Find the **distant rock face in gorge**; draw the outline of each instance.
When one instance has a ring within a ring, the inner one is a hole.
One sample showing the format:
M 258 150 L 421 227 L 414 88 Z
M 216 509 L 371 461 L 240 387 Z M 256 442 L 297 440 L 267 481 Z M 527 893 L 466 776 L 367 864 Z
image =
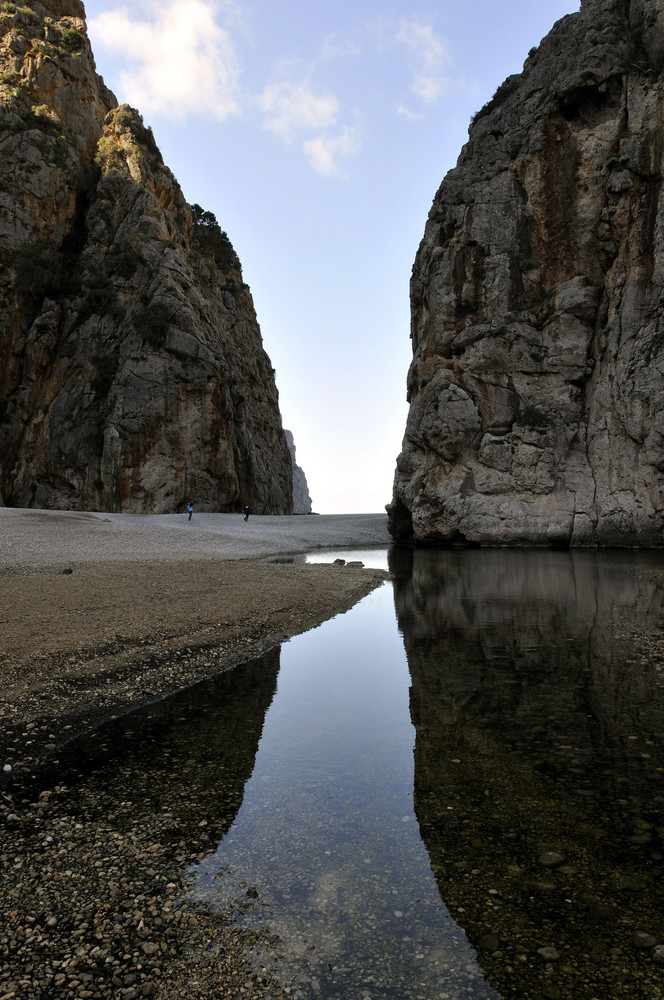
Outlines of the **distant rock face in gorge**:
M 292 432 L 286 429 L 285 433 L 291 457 L 293 469 L 293 505 L 292 512 L 295 514 L 310 514 L 312 511 L 312 503 L 305 474 L 301 467 L 297 464 L 296 457 L 296 449 Z
M 202 510 L 231 511 L 249 503 L 257 513 L 290 513 L 292 506 L 292 464 L 281 422 L 274 373 L 263 347 L 250 293 L 231 244 L 211 214 L 188 204 L 137 111 L 118 104 L 96 72 L 85 28 L 83 4 L 75 0 L 30 0 L 23 4 L 3 3 L 0 10 L 0 487 L 5 505 L 153 513 L 176 510 L 190 499 Z
M 392 536 L 424 543 L 507 545 L 662 545 L 664 521 L 664 196 L 661 185 L 664 144 L 664 3 L 660 0 L 584 0 L 580 12 L 563 18 L 527 59 L 522 73 L 508 78 L 471 124 L 468 143 L 436 194 L 414 266 L 411 285 L 413 359 L 408 378 L 410 409 L 389 512 Z

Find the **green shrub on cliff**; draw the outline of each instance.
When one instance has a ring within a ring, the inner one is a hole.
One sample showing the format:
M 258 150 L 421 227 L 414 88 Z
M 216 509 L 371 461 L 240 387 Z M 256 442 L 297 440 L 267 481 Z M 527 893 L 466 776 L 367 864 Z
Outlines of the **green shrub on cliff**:
M 85 42 L 83 37 L 79 31 L 72 27 L 62 32 L 62 41 L 65 48 L 70 52 L 76 52 L 81 50 L 84 46 Z
M 220 270 L 226 274 L 234 270 L 241 273 L 241 266 L 230 240 L 225 231 L 222 231 L 214 214 L 204 210 L 197 204 L 192 204 L 191 209 L 194 226 L 193 236 L 194 242 L 201 251 L 214 259 Z
M 116 291 L 100 277 L 100 283 L 88 288 L 85 293 L 85 297 L 81 306 L 79 314 L 79 321 L 81 322 L 93 315 L 102 317 L 109 315 L 116 319 L 120 317 L 122 313 Z
M 112 169 L 122 171 L 125 161 L 115 135 L 101 136 L 97 143 L 97 151 L 95 159 L 102 172 L 105 173 Z
M 138 334 L 149 344 L 154 347 L 159 347 L 163 345 L 172 317 L 171 309 L 162 300 L 143 305 L 132 317 L 133 325 Z
M 117 353 L 109 354 L 98 354 L 93 357 L 93 364 L 95 372 L 91 385 L 93 392 L 98 396 L 106 396 L 111 388 L 119 366 L 119 357 Z

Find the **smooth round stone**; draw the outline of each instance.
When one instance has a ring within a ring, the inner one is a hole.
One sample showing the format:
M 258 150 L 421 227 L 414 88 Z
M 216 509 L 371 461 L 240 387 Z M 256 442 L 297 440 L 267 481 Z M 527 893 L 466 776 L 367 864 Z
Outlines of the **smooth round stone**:
M 645 932 L 637 932 L 633 935 L 632 942 L 635 948 L 644 949 L 653 949 L 658 943 L 657 939 L 650 934 Z
M 547 867 L 553 867 L 562 864 L 565 860 L 564 856 L 558 852 L 550 851 L 546 851 L 539 855 L 537 860 L 540 865 Z

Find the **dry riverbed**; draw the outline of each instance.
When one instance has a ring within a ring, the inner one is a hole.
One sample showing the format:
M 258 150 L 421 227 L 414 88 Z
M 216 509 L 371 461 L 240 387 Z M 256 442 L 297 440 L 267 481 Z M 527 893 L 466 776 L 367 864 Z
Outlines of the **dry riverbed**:
M 254 656 L 348 608 L 387 577 L 382 571 L 324 564 L 260 562 L 212 557 L 183 558 L 177 550 L 151 545 L 159 558 L 117 559 L 118 545 L 104 561 L 94 561 L 95 521 L 90 547 L 58 552 L 46 546 L 21 561 L 19 544 L 0 567 L 1 604 L 0 619 L 1 820 L 3 825 L 0 853 L 0 1000 L 43 998 L 117 998 L 298 997 L 300 990 L 281 975 L 279 943 L 262 934 L 260 954 L 273 956 L 269 966 L 255 967 L 250 957 L 259 935 L 235 928 L 226 915 L 210 913 L 186 900 L 186 868 L 216 847 L 215 821 L 201 822 L 194 780 L 175 780 L 157 811 L 146 788 L 136 788 L 132 797 L 118 797 L 111 782 L 102 793 L 64 783 L 59 770 L 71 739 L 98 728 L 104 720 L 188 686 Z M 0 526 L 24 529 L 25 523 L 8 511 Z M 294 956 L 283 956 L 286 970 Z

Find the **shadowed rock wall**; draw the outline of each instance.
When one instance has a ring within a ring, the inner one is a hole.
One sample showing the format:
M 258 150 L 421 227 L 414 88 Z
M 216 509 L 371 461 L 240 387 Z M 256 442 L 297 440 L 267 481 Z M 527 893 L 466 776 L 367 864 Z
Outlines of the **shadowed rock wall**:
M 471 124 L 468 143 L 436 194 L 413 270 L 411 286 L 413 360 L 408 377 L 409 414 L 389 511 L 392 536 L 425 543 L 505 545 L 660 545 L 663 539 L 664 332 L 661 304 L 664 291 L 664 205 L 662 197 L 664 6 L 660 0 L 585 0 L 579 13 L 563 18 L 528 57 L 522 73 L 508 78 Z
M 192 499 L 201 510 L 231 511 L 249 503 L 257 513 L 290 513 L 292 505 L 292 463 L 282 427 L 273 369 L 263 347 L 251 296 L 234 249 L 211 214 L 188 204 L 137 111 L 118 104 L 97 74 L 86 33 L 83 5 L 76 0 L 31 1 L 20 7 L 5 3 L 0 11 L 0 472 L 2 502 L 14 506 L 155 513 L 173 511 Z

